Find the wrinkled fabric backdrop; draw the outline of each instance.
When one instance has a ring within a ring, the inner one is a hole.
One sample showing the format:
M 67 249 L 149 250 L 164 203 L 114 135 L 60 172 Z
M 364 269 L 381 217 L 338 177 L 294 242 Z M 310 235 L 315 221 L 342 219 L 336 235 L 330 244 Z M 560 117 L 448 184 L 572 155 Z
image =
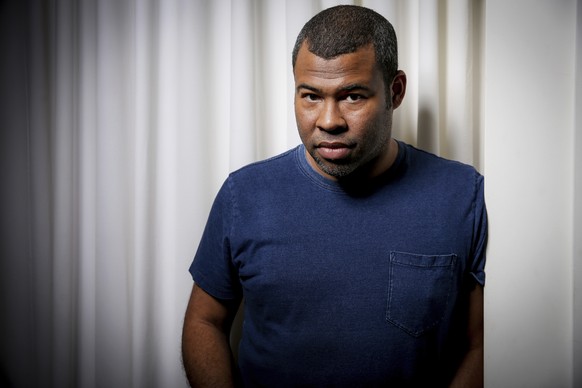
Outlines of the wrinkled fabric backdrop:
M 54 0 L 50 1 L 3 1 L 0 6 L 2 106 L 2 224 L 0 386 L 31 387 L 185 387 L 180 357 L 181 322 L 192 283 L 187 270 L 196 249 L 213 197 L 228 173 L 248 163 L 280 153 L 299 143 L 293 111 L 292 45 L 302 25 L 319 10 L 344 2 L 295 0 L 139 1 Z M 409 84 L 404 104 L 395 113 L 394 136 L 437 154 L 469 163 L 484 173 L 484 80 L 485 2 L 465 0 L 434 1 L 370 0 L 351 2 L 376 9 L 393 23 L 399 38 L 400 66 L 408 75 Z

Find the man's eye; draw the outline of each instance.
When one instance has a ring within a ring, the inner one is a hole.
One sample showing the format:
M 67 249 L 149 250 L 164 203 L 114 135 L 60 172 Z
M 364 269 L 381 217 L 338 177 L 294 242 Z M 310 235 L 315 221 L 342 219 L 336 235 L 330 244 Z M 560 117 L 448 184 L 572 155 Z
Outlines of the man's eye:
M 317 101 L 319 100 L 319 96 L 315 94 L 311 93 L 307 93 L 303 95 L 303 98 L 309 101 Z
M 365 98 L 361 95 L 357 94 L 349 94 L 346 96 L 346 100 L 349 102 L 356 102 L 361 100 Z

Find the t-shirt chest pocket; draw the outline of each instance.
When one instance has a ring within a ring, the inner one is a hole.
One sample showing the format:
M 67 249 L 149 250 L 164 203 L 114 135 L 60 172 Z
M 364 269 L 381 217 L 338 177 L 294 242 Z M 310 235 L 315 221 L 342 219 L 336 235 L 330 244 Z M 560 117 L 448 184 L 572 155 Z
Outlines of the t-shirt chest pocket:
M 392 324 L 400 328 L 413 336 L 417 337 L 440 323 L 446 315 L 456 284 L 454 277 L 457 260 L 457 256 L 453 254 L 447 255 L 422 255 L 398 252 L 391 252 L 390 257 L 386 320 Z

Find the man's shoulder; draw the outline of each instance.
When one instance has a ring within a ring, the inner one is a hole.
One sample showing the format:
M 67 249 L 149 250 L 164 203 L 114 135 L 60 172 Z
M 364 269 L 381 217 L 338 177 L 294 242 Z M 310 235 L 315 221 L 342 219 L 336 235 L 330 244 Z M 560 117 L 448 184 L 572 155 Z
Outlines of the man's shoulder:
M 240 181 L 246 181 L 259 179 L 263 181 L 266 179 L 278 179 L 281 173 L 289 170 L 295 162 L 295 156 L 299 147 L 298 146 L 284 152 L 266 159 L 254 162 L 244 166 L 234 171 L 229 174 L 229 180 Z
M 446 158 L 427 151 L 422 150 L 413 146 L 406 145 L 406 165 L 405 169 L 407 178 L 404 184 L 413 187 L 421 192 L 430 193 L 431 196 L 440 195 L 444 197 L 453 196 L 456 198 L 465 197 L 473 200 L 479 191 L 483 191 L 484 179 L 474 166 L 459 161 Z
M 402 142 L 401 143 L 406 149 L 407 162 L 412 166 L 422 171 L 432 174 L 454 176 L 469 176 L 473 177 L 481 175 L 474 166 L 460 161 L 447 158 Z

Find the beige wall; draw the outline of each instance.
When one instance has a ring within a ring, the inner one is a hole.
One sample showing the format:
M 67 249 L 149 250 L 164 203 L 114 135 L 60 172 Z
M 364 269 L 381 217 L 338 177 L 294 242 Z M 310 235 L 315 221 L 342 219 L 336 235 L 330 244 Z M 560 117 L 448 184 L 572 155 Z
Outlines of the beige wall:
M 580 158 L 575 159 L 576 129 L 575 101 L 576 83 L 576 0 L 544 1 L 486 1 L 485 21 L 484 170 L 486 178 L 486 195 L 490 220 L 490 242 L 488 256 L 486 299 L 486 387 L 575 387 L 573 379 L 573 351 L 574 325 L 580 326 L 579 320 L 574 320 L 574 283 L 581 283 L 573 277 L 575 252 L 575 225 L 580 225 L 580 211 L 576 217 L 574 211 L 580 207 L 575 198 L 582 196 L 579 184 L 575 186 L 576 163 L 580 166 Z

